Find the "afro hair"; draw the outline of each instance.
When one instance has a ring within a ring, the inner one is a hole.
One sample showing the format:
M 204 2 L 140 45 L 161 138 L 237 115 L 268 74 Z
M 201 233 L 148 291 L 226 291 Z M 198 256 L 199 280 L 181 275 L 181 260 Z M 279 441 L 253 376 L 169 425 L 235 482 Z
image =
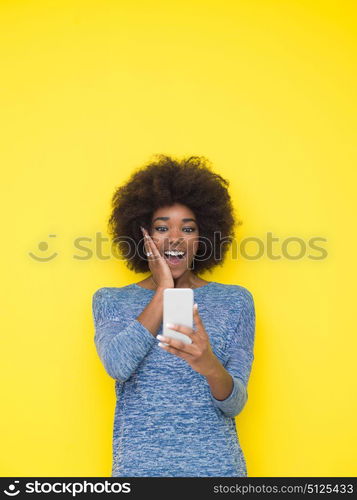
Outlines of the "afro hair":
M 151 161 L 133 172 L 126 184 L 117 188 L 112 197 L 112 209 L 108 223 L 108 232 L 113 238 L 113 242 L 130 270 L 144 273 L 150 270 L 144 247 L 143 237 L 140 226 L 149 229 L 154 212 L 159 208 L 179 203 L 188 207 L 195 215 L 198 224 L 199 236 L 198 250 L 193 263 L 193 272 L 197 274 L 206 271 L 211 271 L 216 265 L 222 265 L 227 251 L 233 240 L 235 225 L 241 225 L 241 221 L 235 218 L 233 206 L 227 188 L 230 183 L 214 171 L 208 159 L 203 156 L 190 156 L 179 160 L 164 154 L 156 154 Z

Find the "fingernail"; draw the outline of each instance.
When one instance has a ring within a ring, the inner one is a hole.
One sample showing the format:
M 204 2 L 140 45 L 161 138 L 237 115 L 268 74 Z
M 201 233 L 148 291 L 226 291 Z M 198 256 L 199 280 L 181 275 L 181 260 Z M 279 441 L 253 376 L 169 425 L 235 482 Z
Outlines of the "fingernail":
M 169 328 L 173 328 L 176 326 L 174 324 L 170 323 L 166 323 L 166 327 Z
M 197 310 L 198 309 L 198 305 L 196 302 L 194 305 L 194 309 Z
M 162 347 L 166 347 L 167 346 L 163 343 L 159 342 L 158 345 L 158 346 Z
M 157 335 L 157 337 L 159 340 L 163 340 L 164 337 L 161 335 Z

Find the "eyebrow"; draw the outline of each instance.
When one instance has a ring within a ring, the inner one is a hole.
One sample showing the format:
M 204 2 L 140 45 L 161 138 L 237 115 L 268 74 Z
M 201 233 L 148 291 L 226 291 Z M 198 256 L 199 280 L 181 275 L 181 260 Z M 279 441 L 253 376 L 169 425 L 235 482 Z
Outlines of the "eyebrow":
M 152 223 L 153 223 L 157 220 L 162 220 L 166 221 L 170 219 L 170 217 L 158 217 L 154 219 Z M 192 221 L 196 223 L 196 220 L 192 218 L 183 218 L 182 220 L 183 222 L 187 222 Z

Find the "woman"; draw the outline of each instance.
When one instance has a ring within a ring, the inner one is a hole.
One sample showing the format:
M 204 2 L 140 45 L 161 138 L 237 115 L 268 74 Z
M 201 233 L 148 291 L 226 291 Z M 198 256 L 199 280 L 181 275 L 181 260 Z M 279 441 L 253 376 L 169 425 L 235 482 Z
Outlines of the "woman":
M 178 161 L 166 155 L 159 155 L 157 159 L 134 173 L 126 185 L 117 189 L 112 200 L 112 211 L 109 221 L 110 230 L 121 254 L 125 255 L 129 268 L 137 272 L 151 272 L 145 280 L 122 287 L 102 287 L 93 294 L 93 311 L 96 349 L 107 373 L 115 380 L 116 404 L 114 421 L 112 477 L 187 476 L 247 476 L 246 462 L 237 436 L 235 418 L 242 410 L 247 400 L 247 386 L 254 357 L 255 312 L 252 294 L 245 287 L 203 280 L 198 274 L 222 262 L 232 240 L 234 223 L 233 208 L 227 189 L 228 182 L 213 172 L 205 157 L 191 157 Z M 163 300 L 164 288 L 193 288 L 195 305 L 193 309 L 194 329 L 174 324 L 172 328 L 189 336 L 193 342 L 189 344 L 162 336 Z

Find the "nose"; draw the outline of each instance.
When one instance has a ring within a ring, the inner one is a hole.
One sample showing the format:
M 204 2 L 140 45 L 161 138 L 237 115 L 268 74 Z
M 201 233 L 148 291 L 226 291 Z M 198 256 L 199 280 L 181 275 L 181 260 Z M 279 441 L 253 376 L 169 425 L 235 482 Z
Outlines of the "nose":
M 170 230 L 170 232 L 167 238 L 167 243 L 170 248 L 175 248 L 179 246 L 182 242 L 184 239 L 180 233 L 179 230 Z

